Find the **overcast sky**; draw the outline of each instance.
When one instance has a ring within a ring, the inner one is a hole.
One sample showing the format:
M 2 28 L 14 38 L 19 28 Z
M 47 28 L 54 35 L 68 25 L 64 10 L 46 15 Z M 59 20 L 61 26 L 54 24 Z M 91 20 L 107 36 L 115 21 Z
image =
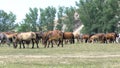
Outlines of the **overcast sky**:
M 75 1 L 79 2 L 78 1 L 80 0 L 1 0 L 0 3 L 0 10 L 3 10 L 8 13 L 9 12 L 11 11 L 12 12 L 17 16 L 17 20 L 16 21 L 18 22 L 23 21 L 21 20 L 25 18 L 25 14 L 29 12 L 29 8 L 31 7 L 32 8 L 36 7 L 39 8 L 45 8 L 49 6 L 52 6 L 56 8 L 59 6 L 63 6 L 67 7 L 71 6 L 75 6 Z

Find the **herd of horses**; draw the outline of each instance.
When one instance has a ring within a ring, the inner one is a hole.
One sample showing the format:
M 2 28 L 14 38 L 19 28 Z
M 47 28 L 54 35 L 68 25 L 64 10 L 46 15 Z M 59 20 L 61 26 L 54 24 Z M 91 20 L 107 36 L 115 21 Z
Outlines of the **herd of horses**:
M 13 47 L 16 48 L 19 46 L 19 48 L 23 48 L 21 47 L 25 48 L 25 44 L 26 44 L 28 48 L 30 43 L 31 45 L 32 43 L 32 48 L 34 48 L 35 43 L 36 45 L 36 47 L 39 48 L 39 43 L 43 43 L 41 44 L 44 45 L 44 48 L 48 48 L 50 44 L 52 48 L 54 46 L 52 45 L 57 45 L 59 48 L 60 44 L 62 48 L 64 44 L 69 44 L 67 43 L 74 44 L 76 40 L 76 42 L 85 43 L 117 43 L 115 42 L 120 43 L 120 34 L 114 33 L 116 32 L 109 33 L 105 33 L 89 34 L 83 34 L 75 33 L 75 34 L 72 32 L 63 32 L 59 30 L 52 30 L 54 31 L 41 32 L 43 31 L 37 32 L 18 32 L 20 33 L 16 32 L 0 32 L 0 43 L 3 44 L 1 43 L 6 43 L 9 47 L 12 42 Z M 117 42 L 116 40 L 117 38 Z

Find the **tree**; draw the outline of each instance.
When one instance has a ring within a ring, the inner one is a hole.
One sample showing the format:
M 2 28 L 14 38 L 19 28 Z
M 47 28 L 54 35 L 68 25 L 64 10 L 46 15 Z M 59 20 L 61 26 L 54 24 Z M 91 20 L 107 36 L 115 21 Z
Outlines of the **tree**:
M 116 23 L 118 22 L 118 18 L 117 20 L 116 16 L 119 11 L 118 10 L 118 0 L 80 0 L 78 4 L 76 1 L 76 5 L 79 7 L 78 11 L 80 15 L 80 18 L 84 25 L 83 32 L 86 33 L 92 33 L 105 32 L 103 33 L 110 32 L 115 32 L 116 28 Z
M 29 23 L 25 23 L 23 20 L 22 22 L 20 22 L 17 28 L 17 32 L 25 32 L 30 31 L 29 28 L 30 30 Z
M 36 8 L 31 9 L 33 8 L 29 8 L 29 10 L 30 12 L 26 14 L 26 15 L 25 19 L 21 22 L 19 28 L 18 26 L 18 31 L 38 31 L 38 27 L 37 23 L 38 25 L 37 19 L 38 21 L 38 9 Z
M 72 32 L 74 27 L 74 19 L 75 7 L 70 6 L 72 7 L 67 7 L 65 8 L 65 12 L 64 12 L 66 15 L 67 16 L 65 20 L 64 19 L 64 23 L 66 24 L 66 30 L 64 31 L 68 31 Z
M 56 11 L 57 10 L 53 7 L 49 7 L 51 6 L 48 7 L 44 9 L 41 9 L 40 7 L 40 17 L 39 22 L 40 20 L 40 25 L 43 31 L 52 30 L 53 30 L 54 26 L 54 22 Z
M 64 15 L 65 9 L 65 7 L 59 7 L 58 10 L 57 14 L 58 16 L 57 15 L 58 19 L 58 23 L 56 27 L 58 30 L 62 30 L 63 24 L 64 26 L 64 22 L 63 18 L 65 14 Z
M 12 31 L 14 28 L 15 30 L 15 28 L 17 24 L 15 24 L 16 16 L 16 15 L 11 12 L 9 13 L 4 12 L 6 11 L 0 10 L 0 29 L 1 27 L 0 31 Z

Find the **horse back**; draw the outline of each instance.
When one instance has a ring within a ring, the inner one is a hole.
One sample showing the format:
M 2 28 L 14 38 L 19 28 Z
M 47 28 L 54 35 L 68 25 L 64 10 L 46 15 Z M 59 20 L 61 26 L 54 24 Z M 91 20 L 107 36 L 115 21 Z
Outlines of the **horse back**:
M 18 39 L 23 40 L 27 40 L 36 39 L 36 34 L 33 32 L 22 32 L 23 33 L 19 33 L 17 36 Z
M 73 32 L 65 32 L 63 33 L 64 39 L 70 39 L 74 37 Z
M 50 39 L 59 39 L 63 37 L 63 35 L 61 31 L 57 30 L 52 30 L 54 31 L 49 31 L 47 35 L 47 37 L 48 35 Z

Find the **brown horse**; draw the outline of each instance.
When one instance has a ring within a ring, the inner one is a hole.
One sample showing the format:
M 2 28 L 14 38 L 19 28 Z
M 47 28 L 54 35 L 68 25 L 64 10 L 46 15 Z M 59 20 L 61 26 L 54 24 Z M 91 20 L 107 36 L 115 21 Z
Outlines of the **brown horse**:
M 45 33 L 44 32 L 43 38 L 45 46 L 46 49 L 46 45 L 48 47 L 49 47 L 49 46 L 51 42 L 51 47 L 53 47 L 53 41 L 57 41 L 58 43 L 58 47 L 60 44 L 60 42 L 63 48 L 63 32 L 62 32 L 58 30 L 52 30 L 54 31 L 49 31 Z M 48 42 L 48 46 L 47 45 L 47 41 Z
M 89 42 L 93 42 L 91 43 L 98 42 L 105 43 L 106 39 L 105 38 L 105 34 L 103 33 L 96 33 L 98 34 L 94 34 L 94 35 L 90 37 Z
M 87 43 L 91 35 L 87 34 L 83 34 L 82 36 L 81 34 L 80 40 L 81 38 L 81 42 L 83 42 Z
M 118 37 L 118 34 L 113 32 L 114 33 L 107 33 L 106 32 L 105 37 L 107 41 L 107 44 L 109 42 L 110 43 L 114 42 L 113 43 L 116 41 L 116 37 Z
M 34 48 L 34 42 L 36 42 L 37 48 L 39 48 L 38 44 L 39 43 L 35 41 L 37 41 L 36 38 L 36 34 L 33 32 L 20 32 L 22 33 L 18 33 L 15 37 L 14 35 L 14 40 L 13 44 L 14 48 L 17 48 L 17 43 L 19 43 L 20 45 L 20 49 L 21 47 L 21 43 L 22 45 L 23 43 L 23 48 L 25 48 L 24 43 L 30 44 L 28 43 L 32 42 L 32 48 Z
M 73 32 L 64 32 L 63 35 L 63 39 L 65 40 L 69 40 L 71 44 L 74 44 L 74 37 Z
M 3 32 L 7 37 L 10 41 L 12 44 L 13 40 L 13 37 L 17 35 L 17 33 L 13 32 Z

